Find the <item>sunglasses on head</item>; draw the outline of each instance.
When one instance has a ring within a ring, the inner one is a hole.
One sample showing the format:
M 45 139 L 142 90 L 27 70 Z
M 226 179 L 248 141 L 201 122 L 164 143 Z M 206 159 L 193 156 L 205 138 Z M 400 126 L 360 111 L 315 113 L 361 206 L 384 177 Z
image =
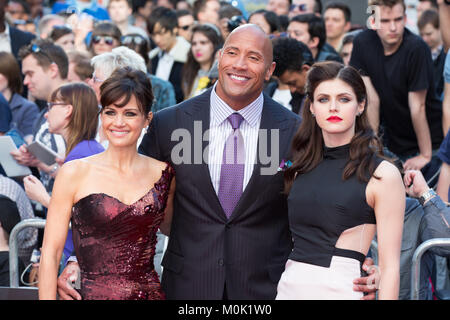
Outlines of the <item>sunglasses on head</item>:
M 139 35 L 127 35 L 121 37 L 121 43 L 122 45 L 126 45 L 133 44 L 140 45 L 147 42 L 147 40 L 143 37 Z
M 96 35 L 92 37 L 92 40 L 93 44 L 97 44 L 101 42 L 102 38 L 106 45 L 112 46 L 114 42 L 114 38 L 111 36 L 106 36 Z
M 290 7 L 290 11 L 294 11 L 296 7 L 297 8 L 298 6 L 298 10 L 301 12 L 305 12 L 307 9 L 307 5 L 305 4 L 300 4 L 296 5 L 292 4 Z
M 53 29 L 58 30 L 65 30 L 72 31 L 72 28 L 66 25 L 57 25 L 53 26 Z
M 50 63 L 54 63 L 53 59 L 45 52 L 42 50 L 40 46 L 36 44 L 32 44 L 31 49 L 32 52 L 35 53 L 44 55 L 50 62 Z

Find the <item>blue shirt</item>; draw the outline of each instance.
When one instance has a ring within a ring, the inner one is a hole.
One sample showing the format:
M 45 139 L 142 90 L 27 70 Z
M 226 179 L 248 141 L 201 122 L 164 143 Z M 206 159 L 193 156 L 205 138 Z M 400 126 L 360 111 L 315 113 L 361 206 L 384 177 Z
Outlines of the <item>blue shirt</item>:
M 444 74 L 444 79 L 445 83 L 450 83 L 450 54 L 447 54 L 444 67 L 444 71 L 443 76 Z
M 84 13 L 88 14 L 92 16 L 97 20 L 110 20 L 109 14 L 108 14 L 107 10 L 97 4 L 96 1 L 92 1 L 90 6 L 86 8 L 80 10 L 76 0 L 69 0 L 62 2 L 57 2 L 53 5 L 51 13 L 53 14 L 57 14 L 66 10 L 69 9 L 72 11 L 75 11 L 75 13 Z
M 450 130 L 449 130 L 446 135 L 438 151 L 437 156 L 445 163 L 450 165 Z M 450 199 L 450 190 L 449 188 L 448 196 L 449 198 L 447 199 Z

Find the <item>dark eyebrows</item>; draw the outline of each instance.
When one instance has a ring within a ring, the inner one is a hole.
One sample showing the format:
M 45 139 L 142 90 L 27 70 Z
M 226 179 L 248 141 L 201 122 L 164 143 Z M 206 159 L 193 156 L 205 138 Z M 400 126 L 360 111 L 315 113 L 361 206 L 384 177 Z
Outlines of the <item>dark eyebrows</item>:
M 224 48 L 223 51 L 225 52 L 230 51 L 232 50 L 239 51 L 239 48 L 231 46 L 228 46 Z
M 399 16 L 401 17 L 396 17 L 392 19 L 393 21 L 398 22 L 403 20 L 404 18 L 404 16 Z M 389 19 L 380 19 L 380 22 L 384 23 L 392 21 Z
M 237 47 L 231 46 L 229 46 L 225 48 L 224 47 L 223 52 L 227 52 L 232 50 L 240 52 L 240 49 Z M 249 51 L 248 55 L 256 55 L 261 58 L 263 58 L 263 54 L 258 51 Z
M 341 98 L 343 97 L 351 99 L 353 98 L 353 95 L 347 92 L 343 92 L 336 95 L 337 98 Z M 330 98 L 331 96 L 330 94 L 326 93 L 318 93 L 315 98 L 317 99 L 322 98 Z
M 255 55 L 259 57 L 259 58 L 263 58 L 263 54 L 259 53 L 261 52 L 255 51 L 250 51 L 249 54 L 251 55 Z

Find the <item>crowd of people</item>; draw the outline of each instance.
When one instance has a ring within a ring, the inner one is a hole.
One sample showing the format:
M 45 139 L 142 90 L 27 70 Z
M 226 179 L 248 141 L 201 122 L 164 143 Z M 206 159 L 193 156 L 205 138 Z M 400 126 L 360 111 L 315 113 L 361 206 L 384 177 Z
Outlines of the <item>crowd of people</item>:
M 0 286 L 9 286 L 9 235 L 18 222 L 38 216 L 46 221 L 45 231 L 29 227 L 18 233 L 20 273 L 30 278 L 22 284 L 38 283 L 40 299 L 204 299 L 225 300 L 248 299 L 409 299 L 411 294 L 411 259 L 415 249 L 429 238 L 450 238 L 450 85 L 450 3 L 446 0 L 417 0 L 417 20 L 411 25 L 405 0 L 368 0 L 367 7 L 376 8 L 365 26 L 353 23 L 351 7 L 343 1 L 299 0 L 268 0 L 265 7 L 248 13 L 240 1 L 196 0 L 62 0 L 50 1 L 0 0 L 0 136 L 9 137 L 17 148 L 9 153 L 16 163 L 32 170 L 31 176 L 13 176 L 0 164 Z M 419 299 L 432 299 L 439 288 L 450 287 L 450 250 L 437 246 L 423 255 Z M 36 140 L 57 154 L 52 164 L 42 159 L 27 146 Z M 37 249 L 42 254 L 39 262 L 30 259 Z

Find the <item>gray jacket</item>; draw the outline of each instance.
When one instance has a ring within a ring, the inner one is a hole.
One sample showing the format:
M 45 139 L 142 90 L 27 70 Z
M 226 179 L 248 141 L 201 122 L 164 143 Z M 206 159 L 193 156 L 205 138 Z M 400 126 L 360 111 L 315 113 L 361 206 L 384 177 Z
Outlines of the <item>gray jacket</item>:
M 425 224 L 424 237 L 423 241 L 434 238 L 450 238 L 450 208 L 442 201 L 440 197 L 436 196 L 429 200 L 423 207 L 425 214 L 424 220 Z M 450 247 L 435 247 L 430 249 L 433 252 L 438 255 L 446 257 L 450 257 Z
M 412 258 L 415 251 L 420 244 L 427 239 L 425 239 L 425 224 L 424 220 L 425 212 L 417 199 L 410 198 L 406 198 L 406 207 L 404 219 L 400 260 L 400 282 L 399 299 L 406 300 L 410 299 L 411 283 L 411 274 Z M 431 299 L 431 288 L 429 287 L 428 278 L 431 274 L 433 262 L 432 255 L 429 251 L 423 256 L 421 264 L 419 299 L 424 300 Z
M 402 240 L 402 245 L 400 261 L 400 288 L 399 299 L 410 299 L 412 258 L 415 251 L 420 244 L 425 241 L 434 238 L 446 238 L 450 237 L 450 230 L 448 222 L 450 219 L 450 208 L 446 206 L 438 196 L 431 199 L 422 207 L 417 199 L 407 197 Z M 431 299 L 431 292 L 429 286 L 428 278 L 431 274 L 433 263 L 434 263 L 433 254 L 437 254 L 443 256 L 450 256 L 450 250 L 446 248 L 433 247 L 422 256 L 421 267 L 421 276 L 420 284 L 419 299 Z
M 12 114 L 12 127 L 15 127 L 24 138 L 29 135 L 33 135 L 33 125 L 39 116 L 39 109 L 36 104 L 26 99 L 18 94 L 14 94 L 11 99 L 9 103 Z

